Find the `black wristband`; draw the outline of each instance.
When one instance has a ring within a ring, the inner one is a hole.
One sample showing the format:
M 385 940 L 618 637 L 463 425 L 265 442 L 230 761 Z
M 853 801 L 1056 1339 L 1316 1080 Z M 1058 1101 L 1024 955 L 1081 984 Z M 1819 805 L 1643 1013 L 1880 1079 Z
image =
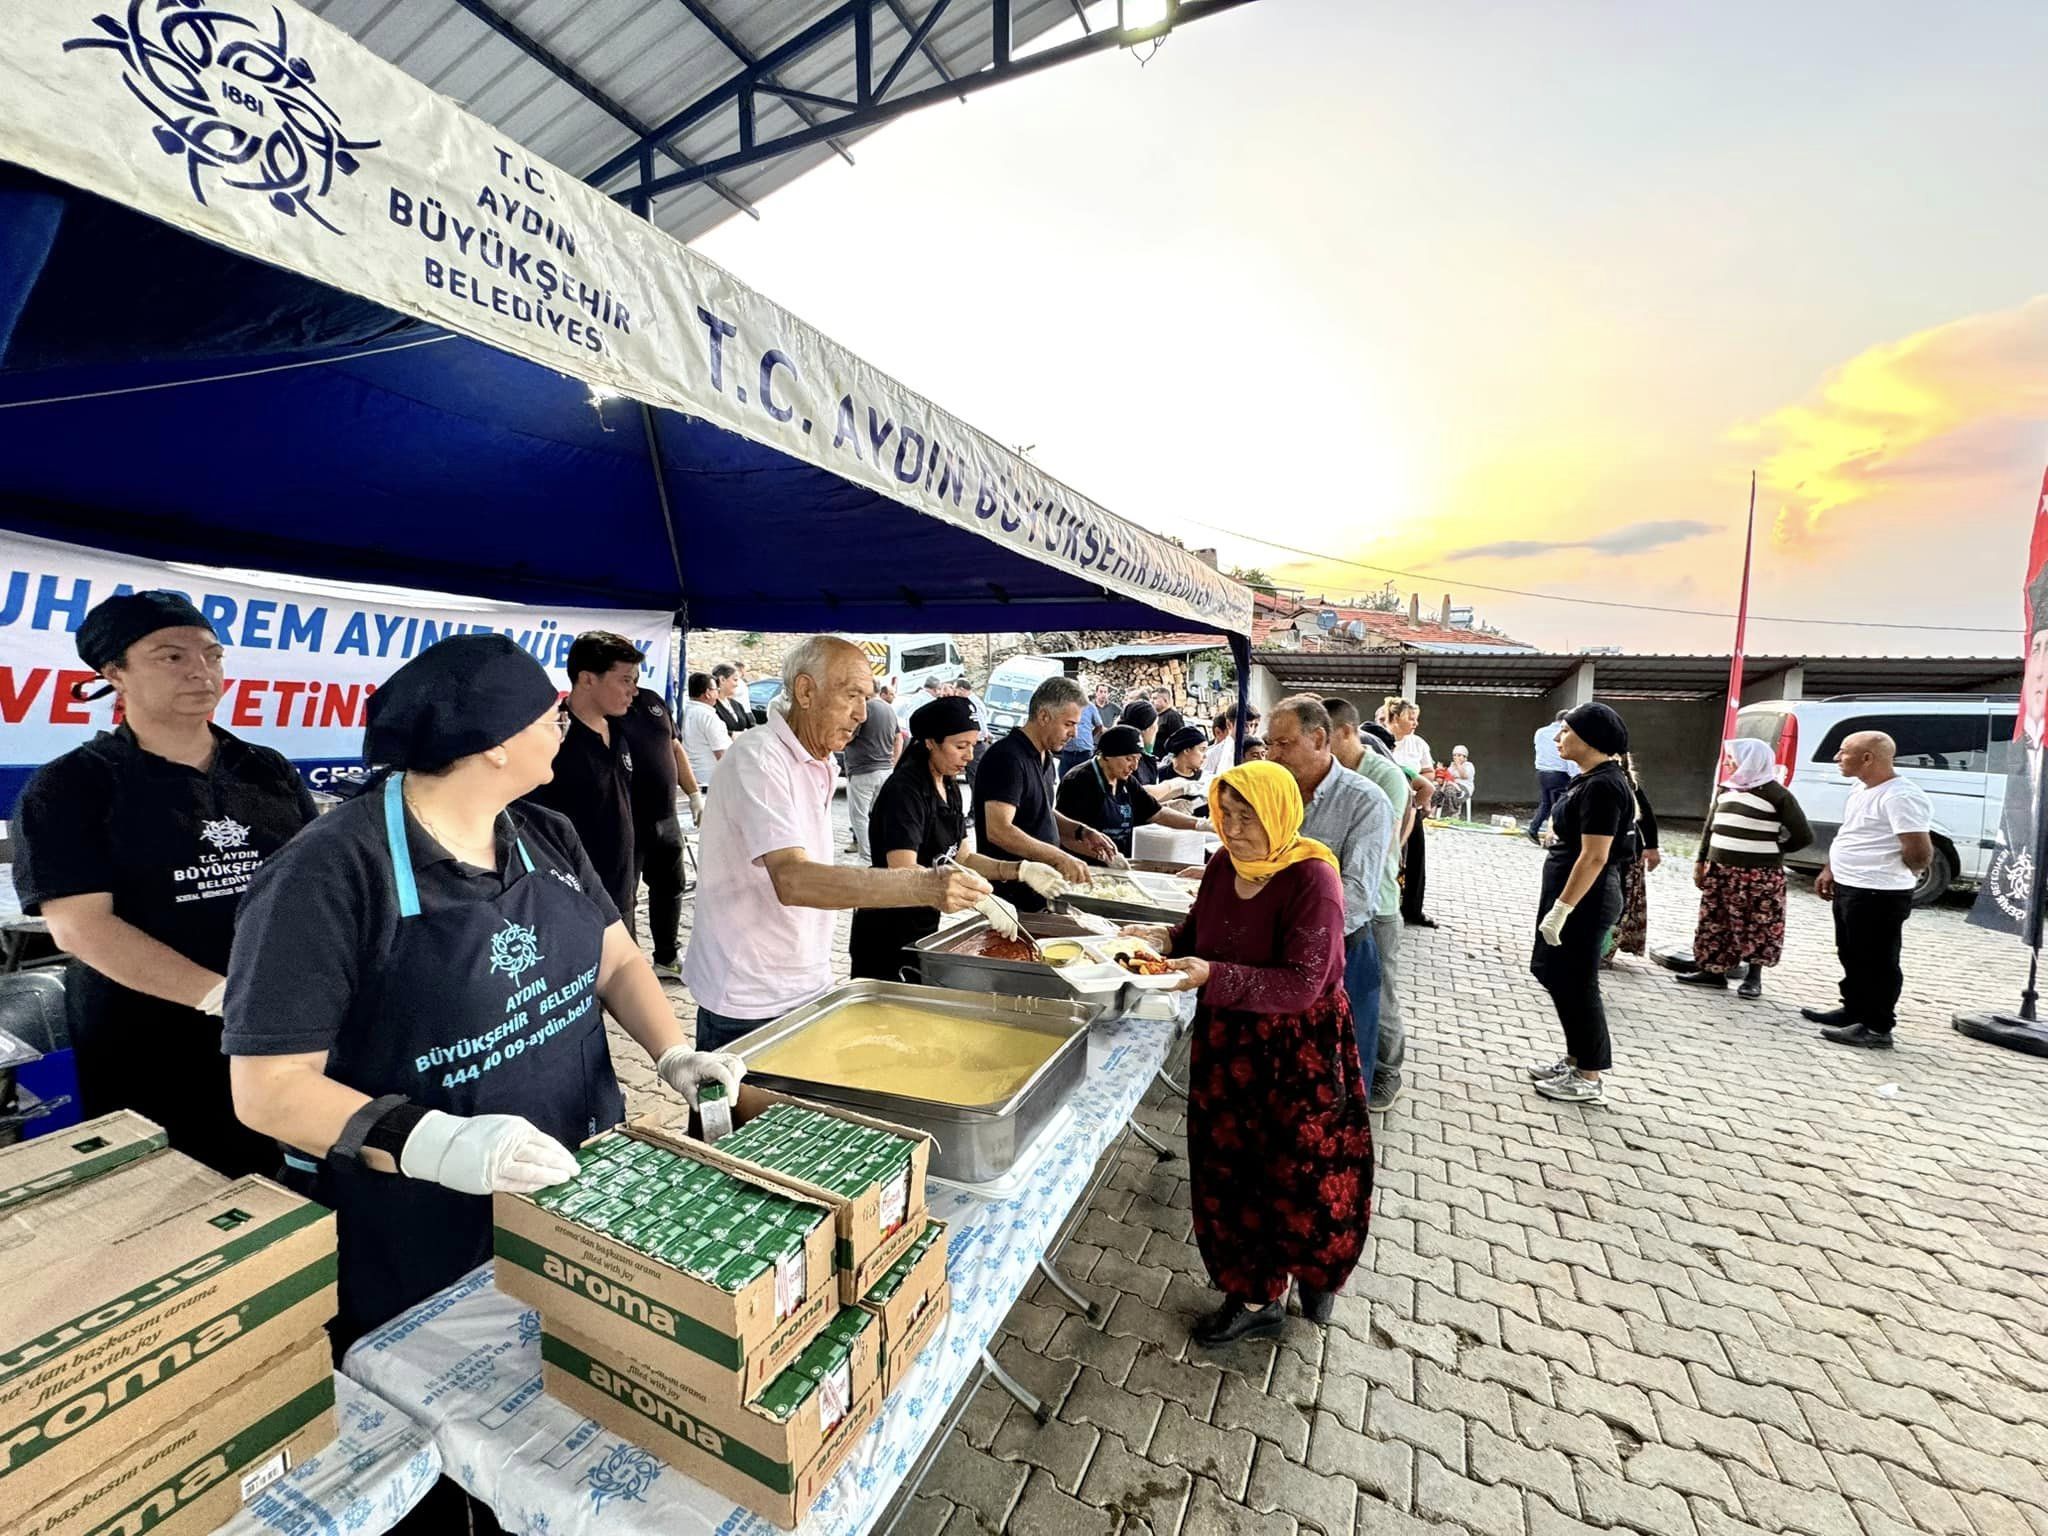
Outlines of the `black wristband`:
M 369 1147 L 385 1153 L 396 1162 L 410 1133 L 427 1111 L 394 1093 L 375 1099 L 363 1106 L 350 1117 L 328 1154 L 333 1161 L 362 1163 L 362 1151 Z

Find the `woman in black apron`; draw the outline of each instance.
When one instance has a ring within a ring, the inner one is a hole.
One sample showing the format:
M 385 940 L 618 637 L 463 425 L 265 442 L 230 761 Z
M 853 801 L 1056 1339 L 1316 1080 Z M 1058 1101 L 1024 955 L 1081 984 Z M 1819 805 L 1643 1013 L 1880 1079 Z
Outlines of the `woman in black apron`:
M 972 758 L 980 733 L 969 699 L 946 696 L 924 704 L 908 717 L 909 743 L 875 798 L 868 831 L 873 868 L 935 867 L 948 859 L 991 880 L 1033 881 L 1059 889 L 1059 876 L 1050 867 L 1023 861 L 1000 861 L 965 849 L 967 825 L 959 776 Z M 896 981 L 909 961 L 903 950 L 937 930 L 940 914 L 932 907 L 857 908 L 853 914 L 849 948 L 852 977 Z
M 1566 1041 L 1565 1055 L 1557 1062 L 1530 1067 L 1537 1093 L 1563 1102 L 1598 1103 L 1603 1095 L 1602 1075 L 1611 1065 L 1611 1049 L 1598 978 L 1604 937 L 1621 913 L 1623 897 L 1618 871 L 1629 856 L 1635 805 L 1634 792 L 1616 757 L 1628 748 L 1628 733 L 1620 716 L 1604 704 L 1586 703 L 1569 712 L 1557 738 L 1560 753 L 1582 770 L 1554 807 L 1551 824 L 1556 840 L 1545 858 L 1531 971 L 1551 995 Z
M 541 666 L 503 635 L 464 635 L 441 641 L 404 666 L 372 698 L 364 759 L 388 775 L 320 822 L 261 873 L 242 909 L 229 979 L 226 1033 L 237 1111 L 245 1122 L 309 1155 L 286 1159 L 338 1213 L 340 1311 L 336 1352 L 489 1259 L 492 1192 L 533 1192 L 574 1174 L 573 1146 L 624 1119 L 602 1020 L 605 1010 L 655 1059 L 659 1075 L 690 1102 L 710 1078 L 736 1088 L 742 1070 L 735 1057 L 695 1053 L 566 819 L 515 800 L 548 779 L 560 736 L 557 688 Z
M 1184 830 L 1197 828 L 1196 819 L 1178 810 L 1167 808 L 1140 783 L 1137 773 L 1148 760 L 1140 733 L 1128 725 L 1118 725 L 1097 738 L 1094 760 L 1068 772 L 1061 780 L 1055 806 L 1060 813 L 1103 833 L 1126 861 L 1131 856 L 1134 828 L 1155 822 L 1167 827 Z
M 172 1147 L 230 1177 L 278 1172 L 277 1144 L 236 1122 L 219 1023 L 237 904 L 257 870 L 316 816 L 315 806 L 297 770 L 280 754 L 219 729 L 210 719 L 224 692 L 222 647 L 209 621 L 182 596 L 162 590 L 109 597 L 89 611 L 76 634 L 79 656 L 119 696 L 121 723 L 42 767 L 27 783 L 15 814 L 15 884 L 25 912 L 46 918 L 55 942 L 73 958 L 66 977 L 68 1023 L 86 1118 L 130 1108 L 164 1127 Z

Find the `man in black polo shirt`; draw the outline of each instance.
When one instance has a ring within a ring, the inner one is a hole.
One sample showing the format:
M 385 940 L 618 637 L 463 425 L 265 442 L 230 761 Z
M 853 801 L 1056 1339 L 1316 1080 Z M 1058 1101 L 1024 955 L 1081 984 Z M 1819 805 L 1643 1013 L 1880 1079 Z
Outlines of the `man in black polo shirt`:
M 630 786 L 634 844 L 640 877 L 646 882 L 654 969 L 662 980 L 680 980 L 678 941 L 684 879 L 682 834 L 677 809 L 678 789 L 688 797 L 694 818 L 701 826 L 703 795 L 678 738 L 677 722 L 664 700 L 652 690 L 641 686 L 624 716 L 614 723 L 627 742 L 631 760 Z
M 633 771 L 625 730 L 617 728 L 631 707 L 639 687 L 641 653 L 630 641 L 614 633 L 589 631 L 575 638 L 566 663 L 572 686 L 564 704 L 570 718 L 553 767 L 553 778 L 525 798 L 568 817 L 629 932 L 636 933 L 635 912 L 638 876 L 631 783 Z
M 1026 720 L 988 750 L 976 775 L 973 810 L 977 849 L 990 858 L 1023 860 L 1051 866 L 1065 881 L 1084 885 L 1089 877 L 1083 857 L 1106 863 L 1114 856 L 1114 845 L 1101 833 L 1057 812 L 1054 807 L 1056 755 L 1073 737 L 1085 699 L 1079 686 L 1072 678 L 1056 676 L 1044 680 L 1032 695 Z M 1022 910 L 1043 910 L 1046 894 L 1022 882 L 998 882 L 996 893 Z

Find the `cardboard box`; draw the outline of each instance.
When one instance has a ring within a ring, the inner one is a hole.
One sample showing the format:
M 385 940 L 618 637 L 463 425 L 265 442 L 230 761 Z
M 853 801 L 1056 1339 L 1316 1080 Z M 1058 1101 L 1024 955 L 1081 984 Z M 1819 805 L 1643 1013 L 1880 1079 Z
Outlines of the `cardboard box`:
M 881 1324 L 882 1376 L 884 1394 L 893 1393 L 899 1380 L 938 1331 L 950 1310 L 950 1289 L 947 1279 L 947 1240 L 945 1223 L 931 1222 L 940 1229 L 937 1238 L 888 1299 L 879 1300 L 872 1296 L 863 1299 L 859 1306 L 877 1316 Z
M 921 1217 L 926 1208 L 926 1180 L 932 1143 L 930 1134 L 833 1106 L 823 1105 L 742 1083 L 733 1111 L 734 1125 L 739 1127 L 774 1103 L 790 1103 L 898 1136 L 913 1143 L 904 1218 L 892 1228 L 882 1226 L 882 1190 L 874 1186 L 852 1201 L 821 1187 L 719 1152 L 690 1135 L 687 1108 L 637 1118 L 628 1124 L 633 1132 L 666 1145 L 696 1148 L 723 1167 L 743 1169 L 831 1206 L 836 1214 L 839 1238 L 837 1258 L 840 1274 L 840 1299 L 844 1305 L 856 1305 L 884 1272 L 911 1246 L 922 1227 Z
M 334 1383 L 328 1338 L 320 1331 L 264 1362 L 220 1392 L 188 1404 L 175 1422 L 125 1446 L 76 1484 L 24 1514 L 8 1513 L 9 1536 L 203 1536 L 232 1518 L 244 1504 L 335 1438 Z
M 155 1148 L 148 1122 L 118 1115 L 0 1152 L 0 1188 L 34 1191 L 0 1212 L 0 1509 L 36 1506 L 223 1391 L 261 1362 L 320 1330 L 337 1310 L 334 1215 L 259 1177 L 229 1181 L 174 1152 Z
M 734 1294 L 537 1205 L 525 1196 L 499 1194 L 494 1207 L 494 1276 L 498 1289 L 540 1309 L 544 1326 L 565 1328 L 621 1359 L 646 1359 L 680 1382 L 682 1402 L 699 1410 L 713 1404 L 734 1408 L 769 1382 L 820 1332 L 839 1305 L 834 1251 L 836 1224 L 829 1217 L 806 1239 L 804 1296 L 786 1320 L 776 1318 L 776 1276 L 773 1266 Z M 751 1183 L 787 1195 L 787 1185 L 715 1158 L 699 1143 L 663 1146 Z
M 834 1426 L 822 1428 L 816 1412 L 818 1393 L 785 1424 L 738 1404 L 697 1407 L 688 1400 L 686 1385 L 646 1360 L 617 1354 L 599 1343 L 543 1325 L 544 1390 L 570 1407 L 650 1452 L 687 1476 L 787 1529 L 800 1522 L 876 1417 L 881 1399 L 877 1329 L 868 1328 L 854 1351 L 852 1405 Z

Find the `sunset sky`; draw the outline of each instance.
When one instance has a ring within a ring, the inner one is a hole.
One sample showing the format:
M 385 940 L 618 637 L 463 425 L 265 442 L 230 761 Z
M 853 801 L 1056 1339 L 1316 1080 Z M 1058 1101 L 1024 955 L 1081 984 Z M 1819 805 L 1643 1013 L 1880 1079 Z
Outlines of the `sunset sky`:
M 734 218 L 697 247 L 842 341 L 1119 513 L 1316 592 L 1369 591 L 1386 578 L 1343 561 L 1429 573 L 1398 584 L 1433 608 L 1446 590 L 1516 637 L 1547 646 L 1725 650 L 1729 621 L 1497 595 L 1482 585 L 1717 612 L 1733 610 L 1749 469 L 1761 472 L 1756 614 L 1982 627 L 2002 634 L 1754 623 L 1752 650 L 1961 654 L 2015 653 L 2026 532 L 2048 454 L 2048 6 L 2007 0 L 1650 6 L 1577 0 L 1408 7 L 1337 0 L 1268 0 L 1180 31 L 1143 67 L 1129 54 L 1100 57 L 903 120 L 764 203 L 762 222 Z M 1212 529 L 1229 528 L 1330 557 L 1310 560 Z

